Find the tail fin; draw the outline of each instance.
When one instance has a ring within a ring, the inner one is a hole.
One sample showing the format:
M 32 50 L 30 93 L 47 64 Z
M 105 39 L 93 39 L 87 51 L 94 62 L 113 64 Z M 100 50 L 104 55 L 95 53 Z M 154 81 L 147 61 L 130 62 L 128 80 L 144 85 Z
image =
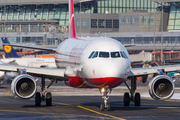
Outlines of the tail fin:
M 4 45 L 3 44 L 4 55 L 5 53 L 5 58 L 20 58 L 17 54 L 13 47 L 12 46 Z M 2 38 L 2 43 L 6 44 L 10 44 L 8 40 L 6 39 L 8 38 Z
M 75 38 L 76 36 L 75 31 L 75 27 L 74 14 L 74 5 L 73 0 L 69 0 L 69 38 Z

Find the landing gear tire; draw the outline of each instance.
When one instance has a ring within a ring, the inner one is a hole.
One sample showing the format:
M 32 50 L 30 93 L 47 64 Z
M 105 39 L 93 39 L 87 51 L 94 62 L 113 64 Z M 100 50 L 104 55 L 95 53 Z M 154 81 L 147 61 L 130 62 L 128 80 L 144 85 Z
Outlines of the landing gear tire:
M 140 93 L 136 93 L 134 99 L 135 106 L 140 106 L 141 98 L 140 97 Z
M 46 106 L 52 106 L 52 94 L 49 92 L 47 92 L 46 95 Z
M 110 108 L 110 102 L 108 102 L 107 105 L 107 111 L 110 111 L 111 106 Z
M 104 111 L 105 105 L 103 101 L 100 106 L 100 110 L 103 111 Z
M 124 106 L 129 106 L 130 100 L 129 93 L 125 92 L 127 93 L 124 93 L 123 102 L 124 102 Z
M 41 96 L 40 92 L 37 92 L 35 96 L 35 106 L 41 106 Z

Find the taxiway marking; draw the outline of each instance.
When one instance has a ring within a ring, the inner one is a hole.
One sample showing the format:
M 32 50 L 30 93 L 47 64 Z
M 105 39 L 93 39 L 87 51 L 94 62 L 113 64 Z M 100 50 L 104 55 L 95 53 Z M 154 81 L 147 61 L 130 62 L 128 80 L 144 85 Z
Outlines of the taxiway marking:
M 91 112 L 105 116 L 106 116 L 119 120 L 127 120 L 122 118 L 117 117 L 107 114 L 106 114 L 99 112 L 96 111 L 82 106 L 78 105 L 76 106 L 82 109 L 84 109 Z
M 122 118 L 117 117 L 107 114 L 102 113 L 88 108 L 78 105 L 77 106 L 77 107 L 91 112 L 101 115 L 112 118 L 119 120 L 127 120 Z M 66 105 L 70 106 L 70 104 L 61 103 L 57 102 L 52 102 L 56 104 Z

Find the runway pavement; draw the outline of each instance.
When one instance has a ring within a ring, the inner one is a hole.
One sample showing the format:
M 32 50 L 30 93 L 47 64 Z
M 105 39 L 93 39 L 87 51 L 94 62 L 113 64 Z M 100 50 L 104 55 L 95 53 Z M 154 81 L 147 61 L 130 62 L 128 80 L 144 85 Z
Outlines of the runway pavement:
M 140 107 L 135 107 L 132 102 L 129 107 L 123 107 L 123 96 L 124 92 L 129 92 L 125 86 L 120 86 L 114 89 L 110 95 L 109 100 L 111 104 L 111 111 L 100 111 L 99 107 L 102 100 L 101 95 L 98 89 L 81 89 L 73 88 L 66 86 L 64 86 L 61 82 L 56 85 L 51 87 L 48 91 L 51 91 L 53 95 L 53 106 L 46 107 L 44 102 L 41 107 L 35 107 L 34 98 L 29 100 L 25 100 L 19 99 L 13 97 L 10 91 L 10 87 L 4 85 L 0 87 L 0 120 L 8 119 L 27 120 L 32 119 L 44 120 L 48 119 L 49 120 L 70 119 L 77 120 L 81 119 L 83 120 L 90 119 L 94 119 L 101 120 L 105 119 L 134 120 L 160 120 L 158 119 L 167 120 L 180 120 L 180 100 L 178 100 L 180 95 L 180 88 L 177 86 L 174 97 L 170 100 L 164 101 L 156 101 L 150 98 L 148 94 L 147 86 L 142 87 L 138 87 L 138 90 L 141 94 L 142 99 Z M 40 88 L 38 86 L 38 91 Z

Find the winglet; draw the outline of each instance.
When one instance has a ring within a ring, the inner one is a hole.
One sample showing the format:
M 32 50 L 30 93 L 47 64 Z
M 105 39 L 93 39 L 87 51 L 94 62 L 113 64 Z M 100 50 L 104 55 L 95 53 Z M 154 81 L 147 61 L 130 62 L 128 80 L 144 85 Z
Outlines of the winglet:
M 17 54 L 13 47 L 8 45 L 3 45 L 6 44 L 10 44 L 8 40 L 9 39 L 2 37 L 4 38 L 0 38 L 2 39 L 4 54 L 5 54 L 5 58 L 20 58 Z
M 76 36 L 75 31 L 75 27 L 74 14 L 74 5 L 73 0 L 69 0 L 69 38 L 75 38 Z

